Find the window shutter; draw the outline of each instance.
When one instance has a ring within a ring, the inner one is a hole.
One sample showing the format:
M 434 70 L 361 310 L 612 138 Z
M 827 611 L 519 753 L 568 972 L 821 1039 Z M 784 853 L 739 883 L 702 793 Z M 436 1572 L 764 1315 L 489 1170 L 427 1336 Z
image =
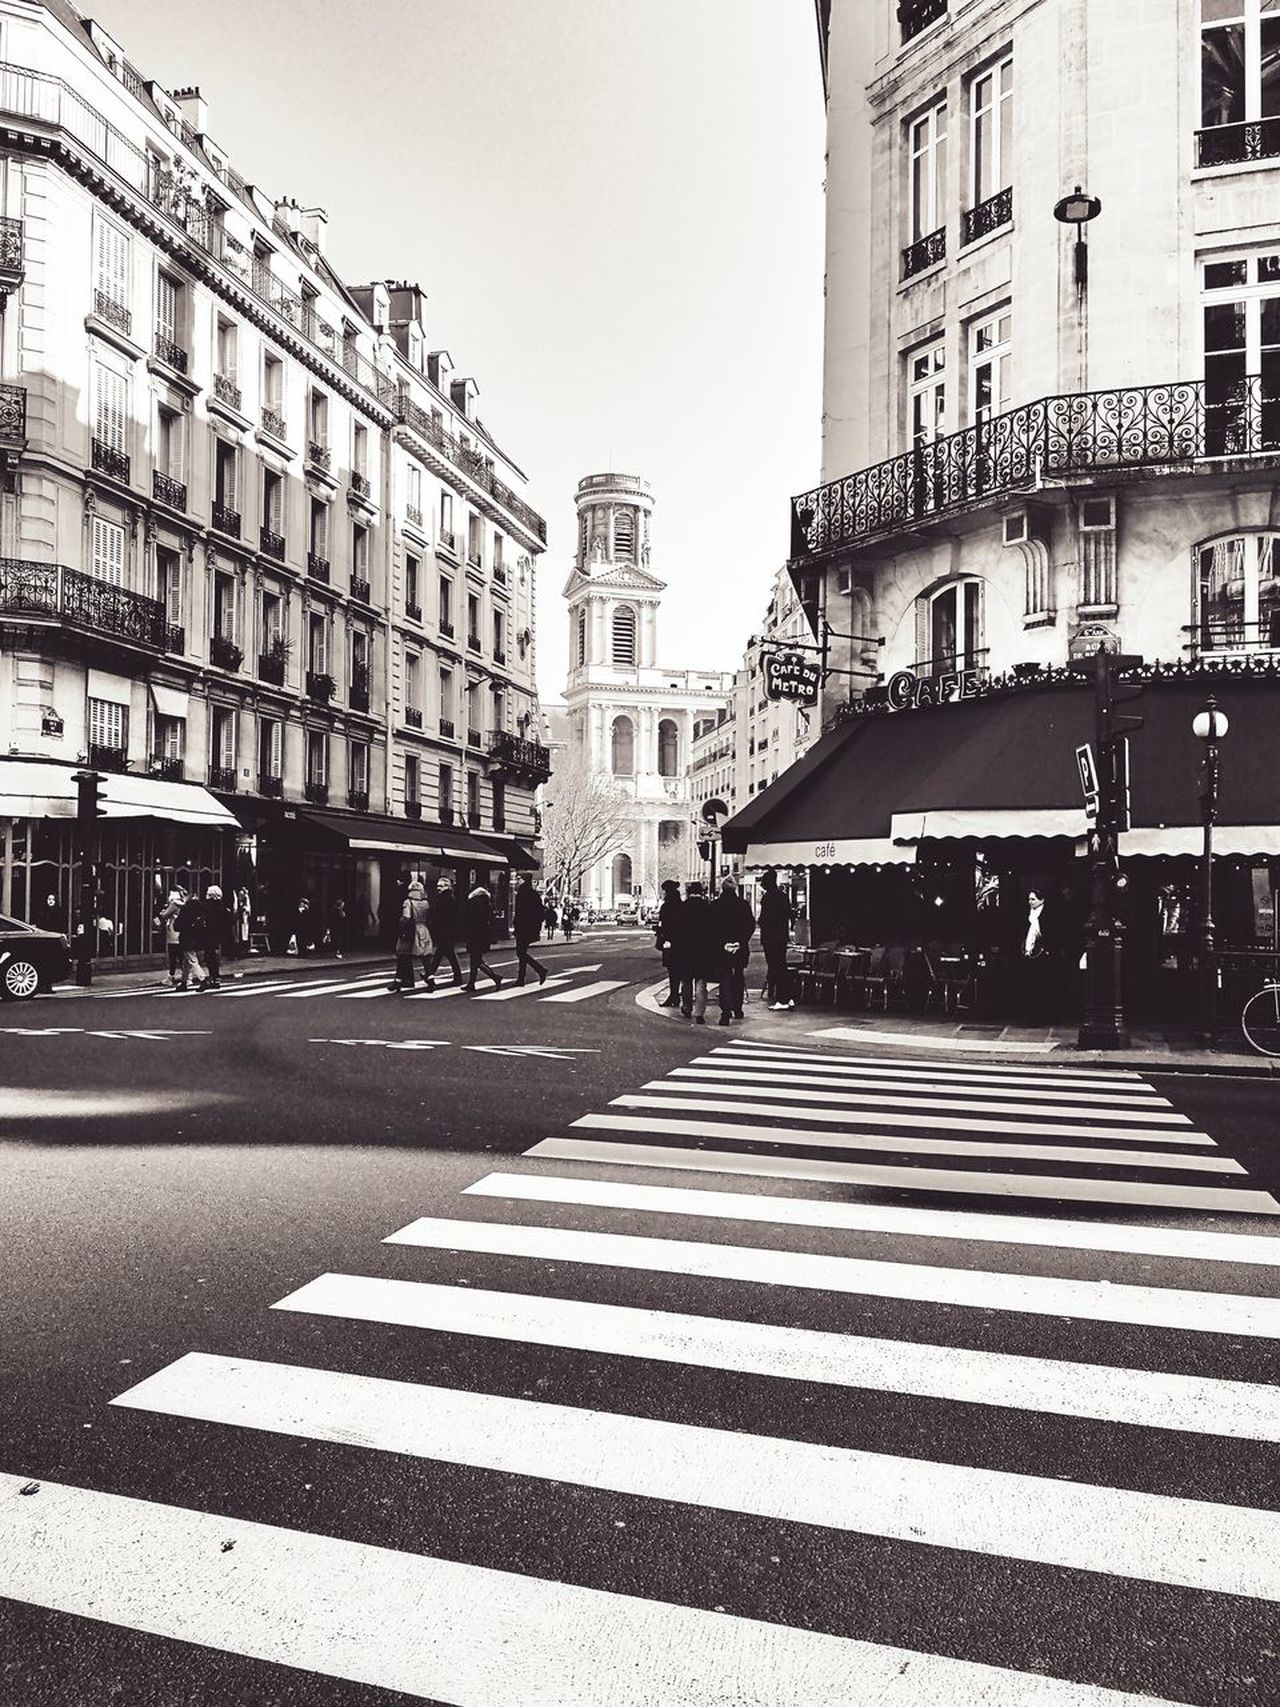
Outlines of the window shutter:
M 916 631 L 915 654 L 917 668 L 930 658 L 932 639 L 931 616 L 931 602 L 926 596 L 916 600 L 915 615 L 915 625 Z
M 125 428 L 127 387 L 124 377 L 99 363 L 96 369 L 95 400 L 95 435 L 101 442 L 122 454 L 126 453 Z
M 95 515 L 92 519 L 91 550 L 91 573 L 95 578 L 116 586 L 123 586 L 125 581 L 124 562 L 124 549 L 125 533 L 123 527 Z
M 127 306 L 128 238 L 108 221 L 100 220 L 97 227 L 97 288 L 112 301 L 121 306 Z
M 156 332 L 173 343 L 177 343 L 177 301 L 178 295 L 176 283 L 166 275 L 162 273 L 157 275 L 156 300 Z

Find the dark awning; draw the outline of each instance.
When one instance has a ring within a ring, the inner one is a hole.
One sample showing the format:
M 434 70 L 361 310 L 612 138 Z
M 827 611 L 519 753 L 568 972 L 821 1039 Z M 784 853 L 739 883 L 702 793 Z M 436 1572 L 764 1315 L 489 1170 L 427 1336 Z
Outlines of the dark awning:
M 541 869 L 541 862 L 535 854 L 515 837 L 499 835 L 486 835 L 480 839 L 488 846 L 496 850 L 498 856 L 514 871 L 534 871 Z
M 835 731 L 724 827 L 724 846 L 756 863 L 796 864 L 873 863 L 909 858 L 922 840 L 1052 836 L 1082 837 L 1087 830 L 1074 749 L 1095 739 L 1092 686 L 1086 682 L 1025 689 L 926 710 L 866 714 Z M 1224 854 L 1280 855 L 1280 766 L 1273 757 L 1270 736 L 1280 724 L 1280 682 L 1272 679 L 1183 677 L 1153 680 L 1125 710 L 1145 717 L 1144 727 L 1130 737 L 1132 822 L 1122 853 L 1194 853 L 1200 832 L 1201 745 L 1191 731 L 1192 718 L 1211 688 L 1231 722 L 1223 747 L 1217 847 Z
M 414 820 L 319 810 L 298 810 L 291 818 L 287 809 L 282 823 L 343 843 L 354 852 L 397 853 L 467 860 L 482 865 L 503 865 L 508 863 L 506 854 L 491 844 L 464 831 Z

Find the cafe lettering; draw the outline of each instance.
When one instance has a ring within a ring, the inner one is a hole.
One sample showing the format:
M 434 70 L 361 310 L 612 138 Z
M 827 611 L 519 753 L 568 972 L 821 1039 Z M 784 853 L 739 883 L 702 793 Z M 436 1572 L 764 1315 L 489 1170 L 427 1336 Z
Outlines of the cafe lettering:
M 972 668 L 942 674 L 932 678 L 923 678 L 908 670 L 900 671 L 889 677 L 885 688 L 886 700 L 890 709 L 897 710 L 946 704 L 974 698 L 979 692 L 985 672 Z
M 765 693 L 772 700 L 790 698 L 811 703 L 816 701 L 821 684 L 822 674 L 819 664 L 796 653 L 775 653 L 765 656 L 764 663 Z

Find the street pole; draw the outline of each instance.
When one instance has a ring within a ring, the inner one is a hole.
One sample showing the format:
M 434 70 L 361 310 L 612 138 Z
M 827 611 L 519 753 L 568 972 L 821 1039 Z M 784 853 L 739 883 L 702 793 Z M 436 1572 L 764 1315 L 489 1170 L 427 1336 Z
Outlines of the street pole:
M 92 980 L 92 951 L 96 914 L 96 892 L 94 858 L 95 826 L 100 810 L 101 774 L 93 771 L 75 772 L 78 791 L 76 839 L 79 859 L 80 881 L 78 904 L 78 931 L 75 944 L 76 950 L 75 983 L 81 987 L 90 987 Z
M 1218 739 L 1227 732 L 1227 720 L 1219 710 L 1215 698 L 1210 694 L 1203 709 L 1193 721 L 1193 730 L 1205 743 L 1204 786 L 1200 801 L 1203 825 L 1203 841 L 1200 874 L 1200 912 L 1198 938 L 1198 994 L 1200 1041 L 1203 1047 L 1213 1047 L 1216 1041 L 1217 992 L 1216 932 L 1212 909 L 1213 857 L 1213 831 L 1216 820 L 1219 782 Z

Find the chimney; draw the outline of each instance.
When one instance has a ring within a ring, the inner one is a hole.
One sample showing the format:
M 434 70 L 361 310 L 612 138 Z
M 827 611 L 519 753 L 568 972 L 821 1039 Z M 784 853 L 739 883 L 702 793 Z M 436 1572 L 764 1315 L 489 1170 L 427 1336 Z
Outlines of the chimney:
M 184 121 L 198 134 L 205 134 L 208 129 L 208 105 L 197 85 L 186 88 L 172 91 L 172 99 L 178 107 Z
M 285 198 L 274 205 L 273 223 L 277 224 L 283 230 L 295 236 L 299 232 L 301 212 L 296 201 L 290 198 Z
M 300 219 L 301 233 L 321 255 L 325 252 L 325 240 L 328 217 L 326 211 L 321 208 L 313 207 L 300 210 Z

